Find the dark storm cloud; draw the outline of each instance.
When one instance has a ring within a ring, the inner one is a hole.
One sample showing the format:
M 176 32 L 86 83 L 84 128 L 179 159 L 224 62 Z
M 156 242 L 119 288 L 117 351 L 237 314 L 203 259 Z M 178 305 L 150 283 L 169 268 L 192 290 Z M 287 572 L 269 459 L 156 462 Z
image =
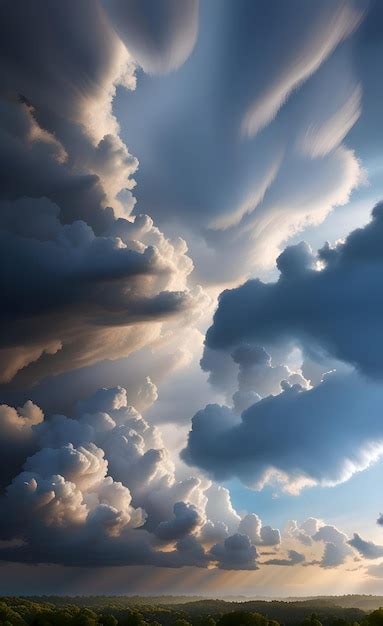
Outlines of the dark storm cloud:
M 177 502 L 174 506 L 174 519 L 159 524 L 155 532 L 157 537 L 162 540 L 169 541 L 180 538 L 194 531 L 197 527 L 202 525 L 201 517 L 198 511 L 194 506 L 185 504 L 184 502 Z
M 181 456 L 188 464 L 198 466 L 218 481 L 237 477 L 250 487 L 261 488 L 265 483 L 280 480 L 289 492 L 297 492 L 304 486 L 318 483 L 330 485 L 347 480 L 354 472 L 366 467 L 382 454 L 383 434 L 380 417 L 380 408 L 383 397 L 383 390 L 381 386 L 352 374 L 346 375 L 328 374 L 320 385 L 306 392 L 298 385 L 291 387 L 287 385 L 281 394 L 263 399 L 249 408 L 238 418 L 229 408 L 216 405 L 209 405 L 194 416 L 187 446 Z
M 186 244 L 180 239 L 168 240 L 146 215 L 128 218 L 135 202 L 131 192 L 138 163 L 119 136 L 118 124 L 112 113 L 112 102 L 117 86 L 135 87 L 134 63 L 98 1 L 83 0 L 73 3 L 35 3 L 3 1 L 0 12 L 0 231 L 2 272 L 0 282 L 2 297 L 0 344 L 0 380 L 4 385 L 19 376 L 14 385 L 24 387 L 45 377 L 88 365 L 104 359 L 122 357 L 154 341 L 161 333 L 159 322 L 193 308 L 196 300 L 187 289 L 187 277 L 193 266 L 186 254 Z M 173 26 L 173 36 L 177 30 L 177 19 Z
M 383 295 L 380 278 L 383 268 L 383 203 L 373 209 L 371 222 L 366 226 L 351 233 L 344 243 L 340 243 L 334 248 L 325 245 L 316 257 L 302 244 L 286 248 L 276 262 L 281 275 L 277 283 L 264 283 L 259 280 L 251 280 L 240 287 L 222 292 L 213 324 L 207 333 L 206 344 L 209 349 L 232 351 L 239 343 L 249 342 L 268 346 L 296 344 L 309 355 L 324 354 L 355 366 L 372 377 L 381 377 L 383 373 L 383 360 L 382 355 L 383 333 L 380 321 L 383 313 Z M 326 265 L 320 272 L 314 268 L 315 261 Z
M 103 358 L 122 356 L 146 343 L 145 326 L 136 330 L 133 324 L 161 320 L 188 308 L 192 302 L 186 292 L 166 290 L 175 273 L 172 259 L 161 254 L 161 237 L 151 245 L 139 248 L 132 241 L 137 234 L 146 235 L 138 224 L 128 222 L 131 240 L 126 230 L 120 237 L 96 236 L 88 224 L 78 221 L 66 226 L 59 223 L 59 209 L 45 200 L 25 200 L 0 207 L 1 215 L 0 219 L 1 261 L 3 268 L 1 283 L 4 296 L 1 314 L 2 322 L 0 357 L 2 383 L 9 382 L 18 371 L 31 364 L 26 375 L 33 381 L 45 375 L 94 362 Z M 163 240 L 167 253 L 178 254 Z M 149 220 L 147 231 L 151 229 Z
M 254 570 L 259 569 L 256 560 L 258 556 L 256 548 L 251 542 L 247 535 L 237 533 L 227 538 L 222 544 L 216 544 L 211 548 L 210 553 L 212 559 L 218 562 L 218 566 L 223 569 L 236 570 Z
M 26 458 L 37 450 L 38 445 L 36 434 L 33 427 L 43 420 L 43 413 L 38 407 L 28 400 L 23 407 L 19 407 L 17 410 L 4 404 L 0 405 L 0 494 L 4 486 L 9 484 L 14 476 L 19 473 Z
M 196 40 L 198 29 L 198 10 L 199 0 L 158 0 L 154 2 L 150 0 L 103 0 L 102 3 L 116 30 L 137 62 L 149 73 L 164 73 L 177 68 L 186 60 L 193 48 Z

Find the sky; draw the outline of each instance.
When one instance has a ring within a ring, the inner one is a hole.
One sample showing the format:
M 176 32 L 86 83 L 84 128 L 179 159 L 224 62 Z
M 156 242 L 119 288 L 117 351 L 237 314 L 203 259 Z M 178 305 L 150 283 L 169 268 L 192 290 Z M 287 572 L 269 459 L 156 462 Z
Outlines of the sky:
M 189 594 L 273 597 L 380 592 L 383 576 L 383 429 L 381 411 L 383 400 L 383 138 L 382 121 L 383 5 L 377 0 L 84 0 L 74 2 L 5 0 L 0 5 L 0 513 L 0 581 L 3 594 Z

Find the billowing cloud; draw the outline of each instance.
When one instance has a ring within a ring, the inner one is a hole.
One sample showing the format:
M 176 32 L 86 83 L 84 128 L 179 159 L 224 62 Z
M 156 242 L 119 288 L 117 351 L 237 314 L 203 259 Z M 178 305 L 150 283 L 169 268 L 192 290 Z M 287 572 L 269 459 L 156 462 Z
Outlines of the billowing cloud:
M 135 85 L 135 64 L 113 28 L 99 2 L 84 0 L 55 9 L 39 2 L 31 9 L 30 4 L 20 1 L 3 3 L 1 8 L 0 119 L 1 151 L 0 229 L 2 276 L 0 286 L 5 299 L 1 314 L 0 359 L 0 383 L 8 383 L 19 374 L 15 386 L 24 387 L 50 375 L 86 366 L 101 360 L 122 357 L 157 340 L 161 335 L 161 322 L 192 310 L 201 297 L 187 287 L 187 278 L 194 267 L 181 238 L 168 239 L 146 215 L 130 217 L 135 201 L 131 193 L 135 183 L 132 177 L 138 164 L 119 135 L 119 127 L 111 109 L 117 85 L 133 89 Z M 179 33 L 176 18 L 173 33 Z M 166 1 L 158 13 L 166 12 Z M 175 5 L 171 11 L 179 13 Z
M 319 529 L 312 537 L 314 541 L 324 542 L 324 552 L 319 565 L 324 568 L 328 568 L 335 567 L 342 564 L 351 553 L 348 543 L 348 536 L 332 525 L 322 525 Z
M 226 480 L 236 476 L 250 487 L 260 489 L 267 483 L 278 480 L 288 492 L 296 493 L 306 486 L 317 484 L 333 485 L 348 479 L 353 473 L 367 467 L 381 455 L 383 450 L 383 434 L 380 417 L 380 407 L 383 396 L 382 385 L 364 379 L 355 374 L 342 375 L 333 373 L 326 376 L 322 383 L 310 390 L 303 390 L 299 385 L 285 386 L 281 394 L 260 400 L 237 417 L 229 407 L 210 405 L 198 412 L 193 418 L 187 446 L 181 455 L 188 464 L 198 466 L 217 480 Z
M 220 568 L 225 569 L 254 570 L 259 568 L 256 561 L 258 554 L 255 546 L 251 542 L 248 536 L 238 533 L 226 538 L 223 544 L 217 544 L 212 547 L 210 551 L 210 554 L 213 559 L 218 562 Z
M 262 523 L 259 517 L 255 514 L 248 514 L 240 521 L 238 528 L 239 532 L 247 535 L 251 540 L 254 545 L 263 546 L 272 546 L 280 544 L 281 540 L 279 529 L 274 529 L 269 526 L 262 526 Z
M 0 489 L 8 484 L 14 476 L 19 472 L 26 457 L 34 452 L 37 444 L 36 437 L 33 427 L 38 424 L 43 420 L 43 413 L 38 407 L 28 400 L 23 407 L 19 407 L 17 410 L 4 404 L 0 406 Z
M 316 257 L 305 243 L 286 248 L 276 262 L 281 275 L 276 282 L 249 281 L 240 287 L 222 292 L 212 325 L 206 334 L 206 350 L 201 364 L 208 371 L 213 384 L 224 384 L 233 377 L 231 358 L 238 363 L 238 390 L 234 395 L 234 411 L 227 407 L 209 406 L 195 415 L 188 445 L 182 455 L 185 460 L 204 469 L 212 476 L 219 479 L 238 477 L 247 485 L 259 488 L 276 479 L 295 492 L 307 485 L 320 484 L 333 485 L 348 479 L 353 473 L 366 468 L 382 454 L 382 431 L 380 427 L 379 411 L 382 395 L 380 380 L 383 369 L 380 322 L 383 311 L 379 276 L 383 270 L 381 249 L 383 205 L 377 205 L 373 211 L 371 223 L 356 230 L 333 248 L 325 244 Z M 303 372 L 310 361 L 324 372 L 336 368 L 338 372 L 328 372 L 312 389 L 299 368 L 294 373 L 282 363 L 289 361 L 294 352 L 299 351 Z M 243 390 L 252 404 L 238 417 L 238 398 Z M 266 349 L 273 354 L 277 365 L 273 366 Z M 259 400 L 264 393 L 280 394 Z M 264 381 L 273 381 L 274 387 L 264 387 Z
M 0 443 L 3 448 L 8 440 L 10 465 L 1 478 L 9 480 L 0 496 L 0 558 L 5 561 L 50 563 L 93 566 L 146 564 L 168 567 L 216 565 L 225 569 L 255 569 L 257 537 L 244 534 L 243 522 L 232 506 L 229 493 L 226 489 L 204 483 L 197 477 L 178 479 L 168 451 L 164 446 L 158 429 L 150 425 L 134 407 L 128 404 L 127 390 L 121 388 L 101 389 L 89 398 L 79 401 L 71 416 L 53 415 L 46 419 L 39 408 L 29 402 L 17 411 L 7 406 L 1 406 Z M 279 540 L 279 531 L 263 526 L 258 516 L 254 516 L 263 546 Z
M 160 523 L 156 530 L 157 537 L 167 541 L 180 538 L 189 534 L 197 528 L 202 525 L 202 520 L 200 515 L 195 506 L 187 504 L 183 502 L 178 502 L 174 504 L 174 519 Z
M 364 540 L 358 533 L 354 533 L 353 538 L 348 541 L 348 544 L 357 550 L 360 554 L 362 556 L 367 559 L 375 559 L 383 557 L 383 546 L 372 543 L 374 542 Z
M 377 205 L 372 214 L 372 221 L 366 226 L 351 233 L 345 241 L 332 248 L 328 245 L 323 246 L 316 258 L 303 244 L 286 248 L 277 261 L 280 277 L 276 283 L 264 283 L 258 280 L 249 281 L 237 289 L 223 291 L 213 324 L 207 334 L 206 343 L 209 348 L 232 350 L 237 345 L 245 341 L 267 346 L 296 344 L 310 355 L 324 354 L 356 366 L 365 373 L 374 377 L 380 377 L 383 370 L 383 362 L 380 348 L 382 341 L 379 321 L 382 313 L 382 300 L 379 282 L 383 259 L 381 245 L 383 221 L 383 205 Z M 358 335 L 358 341 L 349 341 L 350 336 Z M 321 271 L 316 267 L 318 263 L 325 266 Z

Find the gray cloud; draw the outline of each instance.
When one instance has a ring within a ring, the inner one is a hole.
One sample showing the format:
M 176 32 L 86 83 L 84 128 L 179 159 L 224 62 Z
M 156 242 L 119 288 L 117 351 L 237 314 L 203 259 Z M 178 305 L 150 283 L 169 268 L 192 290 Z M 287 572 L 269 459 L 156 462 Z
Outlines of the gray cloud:
M 258 554 L 255 546 L 251 544 L 250 538 L 242 534 L 237 533 L 225 539 L 224 544 L 215 544 L 210 551 L 211 558 L 218 562 L 220 568 L 225 569 L 254 570 L 259 568 L 256 561 Z
M 258 280 L 249 281 L 237 289 L 223 292 L 212 326 L 207 333 L 206 344 L 210 349 L 231 350 L 240 343 L 248 341 L 261 345 L 286 344 L 296 344 L 311 355 L 318 352 L 354 365 L 369 375 L 379 377 L 382 373 L 383 364 L 380 347 L 382 343 L 379 320 L 381 316 L 383 302 L 378 284 L 383 259 L 380 245 L 383 221 L 383 206 L 379 205 L 374 208 L 371 222 L 366 226 L 351 233 L 345 242 L 331 248 L 326 244 L 316 258 L 300 245 L 286 248 L 277 261 L 280 277 L 276 283 L 264 283 Z M 318 271 L 312 268 L 315 260 L 325 264 L 324 270 Z M 358 334 L 359 341 L 349 341 L 350 336 Z
M 159 539 L 167 541 L 178 539 L 196 530 L 202 523 L 201 517 L 197 509 L 193 505 L 189 505 L 183 502 L 178 502 L 174 504 L 174 519 L 169 521 L 161 522 L 158 526 L 155 532 L 156 535 Z
M 282 559 L 278 558 L 270 559 L 264 562 L 265 565 L 290 566 L 292 566 L 303 563 L 305 560 L 305 555 L 294 550 L 288 550 L 288 558 Z
M 4 163 L 0 183 L 0 228 L 2 276 L 0 286 L 4 295 L 1 317 L 0 350 L 0 382 L 23 388 L 46 377 L 108 359 L 122 357 L 158 339 L 161 334 L 160 322 L 194 308 L 195 294 L 188 290 L 187 277 L 193 268 L 185 243 L 178 238 L 171 241 L 163 235 L 148 216 L 129 217 L 135 202 L 131 192 L 135 183 L 132 177 L 138 165 L 119 135 L 119 127 L 111 108 L 117 85 L 135 89 L 135 65 L 98 1 L 80 0 L 74 4 L 47 7 L 39 0 L 32 9 L 28 1 L 3 2 L 1 10 L 0 162 Z M 178 18 L 173 23 L 173 37 L 178 33 Z M 166 1 L 158 13 L 167 12 Z M 174 6 L 169 12 L 180 13 Z
M 269 526 L 263 526 L 259 517 L 255 514 L 248 514 L 239 522 L 238 531 L 240 533 L 246 534 L 254 545 L 261 546 L 272 546 L 280 544 L 281 540 L 279 529 L 274 529 Z
M 324 568 L 331 568 L 343 564 L 347 557 L 350 556 L 351 552 L 348 542 L 348 537 L 342 532 L 335 527 L 330 525 L 325 525 L 320 527 L 318 531 L 312 537 L 314 541 L 324 542 L 324 552 L 319 565 Z
M 164 73 L 176 69 L 185 62 L 194 47 L 198 31 L 198 12 L 199 0 L 185 0 L 181 3 L 176 0 L 158 0 L 154 3 L 149 0 L 103 0 L 103 5 L 114 27 L 129 51 L 147 73 Z
M 189 465 L 196 465 L 218 480 L 226 480 L 236 476 L 250 487 L 261 488 L 265 483 L 279 480 L 287 491 L 298 492 L 302 487 L 318 483 L 329 485 L 347 480 L 354 472 L 365 468 L 381 455 L 383 435 L 380 420 L 380 407 L 383 392 L 380 385 L 364 379 L 354 373 L 348 375 L 328 374 L 320 385 L 306 392 L 298 385 L 291 387 L 287 386 L 281 394 L 263 399 L 246 410 L 239 419 L 228 407 L 209 405 L 194 416 L 187 446 L 182 453 L 183 458 Z
M 364 540 L 358 533 L 354 533 L 354 535 L 352 539 L 347 542 L 360 553 L 360 555 L 367 559 L 375 559 L 383 557 L 383 546 L 378 545 L 370 541 Z

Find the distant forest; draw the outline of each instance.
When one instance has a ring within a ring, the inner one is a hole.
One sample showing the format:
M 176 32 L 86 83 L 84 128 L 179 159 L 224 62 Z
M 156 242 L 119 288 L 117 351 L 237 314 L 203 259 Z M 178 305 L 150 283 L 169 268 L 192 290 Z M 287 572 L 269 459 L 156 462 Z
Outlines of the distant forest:
M 28 625 L 43 626 L 98 626 L 260 626 L 383 626 L 383 596 L 368 596 L 350 595 L 346 596 L 275 600 L 270 601 L 260 600 L 235 601 L 179 596 L 144 597 L 132 596 L 84 596 L 0 597 L 0 626 L 24 626 Z

